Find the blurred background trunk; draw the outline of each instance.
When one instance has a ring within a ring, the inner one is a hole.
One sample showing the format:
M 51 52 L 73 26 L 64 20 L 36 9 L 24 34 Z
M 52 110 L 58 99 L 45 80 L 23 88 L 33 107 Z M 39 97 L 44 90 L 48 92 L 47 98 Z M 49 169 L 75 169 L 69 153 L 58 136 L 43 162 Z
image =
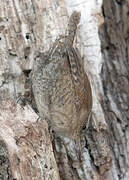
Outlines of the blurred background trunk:
M 48 0 L 31 1 L 21 0 L 15 0 L 11 1 L 5 0 L 1 0 L 0 5 L 0 180 L 12 179 L 23 180 L 35 179 L 70 180 L 129 180 L 129 129 L 128 125 L 129 121 L 129 72 L 128 68 L 129 44 L 129 1 L 127 0 L 95 0 L 56 0 L 52 1 Z M 79 149 L 74 142 L 66 138 L 62 139 L 56 137 L 51 140 L 48 130 L 47 123 L 39 118 L 32 103 L 29 75 L 33 66 L 35 53 L 38 51 L 43 52 L 49 49 L 56 38 L 65 33 L 65 30 L 69 17 L 74 10 L 81 12 L 81 19 L 74 45 L 80 50 L 84 63 L 84 68 L 87 73 L 92 86 L 93 100 L 92 117 L 88 128 L 82 141 L 82 149 L 80 159 L 78 157 Z M 29 104 L 25 104 L 23 96 L 29 101 Z

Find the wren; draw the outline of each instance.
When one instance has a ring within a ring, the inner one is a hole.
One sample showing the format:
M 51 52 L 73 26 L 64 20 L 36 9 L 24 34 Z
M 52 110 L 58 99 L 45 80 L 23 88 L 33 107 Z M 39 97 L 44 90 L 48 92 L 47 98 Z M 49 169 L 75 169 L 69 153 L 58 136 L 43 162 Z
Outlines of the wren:
M 70 17 L 69 20 L 65 35 L 60 36 L 60 38 L 55 41 L 52 46 L 49 50 L 43 53 L 39 53 L 36 57 L 34 62 L 32 80 L 32 87 L 35 100 L 39 113 L 41 118 L 47 120 L 48 124 L 57 135 L 62 136 L 68 137 L 74 139 L 80 136 L 81 131 L 85 124 L 87 126 L 91 111 L 92 107 L 92 93 L 90 83 L 86 74 L 84 70 L 83 63 L 79 51 L 75 48 L 73 46 L 74 39 L 76 34 L 77 27 L 80 21 L 81 16 L 79 12 L 74 11 Z

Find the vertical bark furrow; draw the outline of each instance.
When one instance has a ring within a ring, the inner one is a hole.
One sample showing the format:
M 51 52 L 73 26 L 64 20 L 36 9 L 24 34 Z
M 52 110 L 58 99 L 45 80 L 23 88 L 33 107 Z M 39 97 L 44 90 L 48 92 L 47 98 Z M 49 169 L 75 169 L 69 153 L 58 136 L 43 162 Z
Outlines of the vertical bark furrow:
M 128 72 L 129 65 L 128 49 L 127 32 L 129 32 L 128 19 L 129 4 L 127 0 L 118 2 L 116 1 L 112 1 L 104 0 L 103 5 L 103 10 L 105 21 L 104 25 L 100 28 L 100 35 L 102 46 L 102 50 L 104 61 L 103 69 L 101 75 L 103 83 L 104 95 L 104 101 L 103 106 L 105 113 L 106 119 L 109 126 L 109 131 L 111 136 L 110 141 L 114 155 L 115 160 L 115 164 L 118 171 L 117 174 L 120 179 L 126 179 L 129 175 L 128 167 L 129 163 L 128 148 L 129 140 L 126 135 L 129 133 L 128 122 L 129 124 L 129 70 Z

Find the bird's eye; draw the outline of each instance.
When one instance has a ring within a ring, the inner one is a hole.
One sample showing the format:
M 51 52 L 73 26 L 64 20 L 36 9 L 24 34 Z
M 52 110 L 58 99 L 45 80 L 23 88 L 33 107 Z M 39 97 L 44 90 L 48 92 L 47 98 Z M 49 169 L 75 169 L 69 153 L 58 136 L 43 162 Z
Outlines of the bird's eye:
M 82 126 L 82 130 L 85 130 L 86 129 L 86 125 L 85 124 Z

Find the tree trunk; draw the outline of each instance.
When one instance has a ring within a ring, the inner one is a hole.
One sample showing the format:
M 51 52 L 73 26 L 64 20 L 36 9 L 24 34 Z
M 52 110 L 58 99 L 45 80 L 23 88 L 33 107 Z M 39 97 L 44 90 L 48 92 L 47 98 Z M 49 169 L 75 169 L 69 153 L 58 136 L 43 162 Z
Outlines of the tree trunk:
M 129 12 L 129 4 L 128 0 L 106 0 L 102 1 L 94 0 L 82 0 L 48 1 L 44 0 L 36 1 L 15 0 L 11 1 L 5 0 L 1 0 L 0 7 L 0 179 L 3 180 L 9 179 L 26 180 L 32 179 L 37 180 L 43 179 L 62 180 L 101 180 L 119 180 L 117 179 L 125 180 L 129 179 L 129 130 L 128 126 L 129 114 L 129 77 L 128 66 L 129 44 L 128 34 L 129 30 L 128 20 Z M 64 34 L 69 17 L 74 10 L 81 12 L 81 19 L 74 44 L 80 50 L 84 65 L 92 87 L 93 101 L 92 116 L 89 125 L 89 127 L 84 136 L 81 143 L 81 153 L 73 140 L 66 138 L 50 137 L 46 121 L 40 119 L 32 96 L 31 87 L 31 83 L 29 76 L 33 68 L 34 58 L 37 51 L 44 52 L 50 49 L 51 45 L 59 36 Z
M 104 112 L 109 129 L 109 143 L 112 151 L 113 161 L 113 165 L 111 171 L 113 175 L 112 179 L 129 179 L 129 126 L 128 128 L 129 120 L 129 65 L 129 38 L 128 34 L 129 30 L 128 18 L 129 6 L 129 1 L 125 0 L 126 1 L 112 1 L 104 0 L 103 5 L 103 14 L 105 22 L 100 29 L 101 47 L 104 61 L 101 73 L 102 81 L 104 92 L 104 96 L 102 105 L 104 110 Z

